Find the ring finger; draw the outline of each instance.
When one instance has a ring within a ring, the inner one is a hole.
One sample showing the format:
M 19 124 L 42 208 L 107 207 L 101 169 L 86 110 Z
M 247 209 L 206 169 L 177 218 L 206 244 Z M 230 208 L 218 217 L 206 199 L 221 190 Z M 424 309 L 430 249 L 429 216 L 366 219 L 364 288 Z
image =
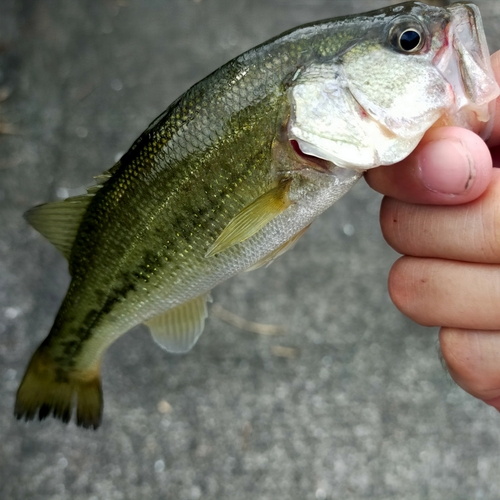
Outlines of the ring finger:
M 441 328 L 440 339 L 441 350 L 451 376 L 459 386 L 474 396 L 483 400 L 500 411 L 500 365 L 498 361 L 500 357 L 500 331 L 476 331 L 448 328 Z

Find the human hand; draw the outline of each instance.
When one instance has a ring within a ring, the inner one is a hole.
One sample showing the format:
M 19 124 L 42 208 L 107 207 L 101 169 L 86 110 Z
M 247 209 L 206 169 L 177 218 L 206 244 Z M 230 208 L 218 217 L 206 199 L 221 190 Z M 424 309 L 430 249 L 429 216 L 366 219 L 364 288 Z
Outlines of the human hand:
M 391 246 L 403 255 L 394 265 L 389 276 L 389 292 L 394 303 L 404 314 L 424 326 L 441 326 L 439 337 L 442 354 L 452 377 L 460 387 L 500 411 L 500 167 L 500 151 L 500 101 L 499 97 L 493 133 L 487 145 L 475 134 L 464 129 L 449 127 L 429 131 L 415 152 L 400 164 L 367 171 L 366 178 L 369 185 L 386 196 L 382 203 L 380 218 L 384 237 Z M 494 72 L 500 82 L 500 51 L 492 56 Z

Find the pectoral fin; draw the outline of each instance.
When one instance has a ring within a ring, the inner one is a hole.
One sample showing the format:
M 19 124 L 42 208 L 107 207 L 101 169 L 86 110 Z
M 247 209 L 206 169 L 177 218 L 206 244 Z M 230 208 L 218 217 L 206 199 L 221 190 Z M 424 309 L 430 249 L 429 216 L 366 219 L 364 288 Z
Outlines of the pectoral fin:
M 308 225 L 295 235 L 289 240 L 272 252 L 267 255 L 259 261 L 249 268 L 244 271 L 249 272 L 260 268 L 261 267 L 266 266 L 270 264 L 277 258 L 282 255 L 286 252 L 294 247 L 297 242 L 305 232 L 309 229 L 310 225 Z
M 189 351 L 195 344 L 203 331 L 205 320 L 208 314 L 207 307 L 207 300 L 210 300 L 210 293 L 207 293 L 167 311 L 145 322 L 150 329 L 154 340 L 164 349 L 173 353 L 184 353 Z
M 292 204 L 288 196 L 291 180 L 288 180 L 282 182 L 276 187 L 265 193 L 245 208 L 232 219 L 206 253 L 206 257 L 210 257 L 229 248 L 234 245 L 242 242 L 255 234 L 273 219 L 280 214 Z

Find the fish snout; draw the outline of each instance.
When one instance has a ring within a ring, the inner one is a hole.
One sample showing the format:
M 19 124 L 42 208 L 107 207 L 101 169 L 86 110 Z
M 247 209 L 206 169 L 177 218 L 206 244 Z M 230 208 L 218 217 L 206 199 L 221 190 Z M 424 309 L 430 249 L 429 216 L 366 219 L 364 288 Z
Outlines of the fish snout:
M 483 138 L 487 139 L 490 135 L 493 121 L 494 101 L 500 94 L 500 89 L 495 79 L 491 64 L 487 43 L 482 24 L 481 16 L 478 7 L 469 3 L 458 3 L 447 8 L 450 13 L 450 22 L 446 29 L 446 39 L 443 47 L 436 56 L 435 63 L 437 68 L 450 85 L 455 107 L 452 114 L 456 116 L 458 124 L 465 119 L 471 121 L 471 115 L 478 123 L 471 127 L 479 130 Z

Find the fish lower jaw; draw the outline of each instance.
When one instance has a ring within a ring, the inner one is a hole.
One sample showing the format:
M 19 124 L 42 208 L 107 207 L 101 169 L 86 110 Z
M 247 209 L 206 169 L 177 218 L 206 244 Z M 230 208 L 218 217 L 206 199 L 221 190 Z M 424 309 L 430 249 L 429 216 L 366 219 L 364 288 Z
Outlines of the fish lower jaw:
M 480 136 L 485 141 L 489 139 L 493 130 L 495 120 L 496 110 L 495 100 L 488 104 L 484 104 L 480 106 L 466 106 L 453 113 L 448 113 L 444 114 L 432 125 L 431 129 L 449 126 L 454 126 L 468 129 Z
M 315 158 L 314 163 L 322 165 L 329 173 L 333 173 L 335 167 L 357 172 L 363 172 L 369 169 L 384 165 L 396 163 L 402 160 L 411 153 L 418 143 L 421 136 L 405 139 L 388 138 L 381 148 L 376 147 L 377 141 L 373 141 L 373 146 L 369 140 L 357 144 L 353 142 L 345 142 L 339 147 L 339 143 L 332 143 L 327 139 L 319 137 L 307 138 L 310 140 L 294 137 L 291 141 L 295 149 L 300 151 L 300 155 L 308 159 Z
M 364 161 L 363 157 L 369 156 L 357 150 L 352 156 L 357 159 L 356 163 L 347 161 L 332 151 L 333 148 L 328 147 L 329 140 L 318 137 L 308 141 L 292 135 L 290 142 L 295 152 L 303 159 L 320 167 L 326 173 L 332 173 L 334 168 L 337 167 L 358 171 L 363 171 L 373 166 L 373 154 Z M 352 145 L 352 150 L 356 147 Z
M 299 158 L 301 162 L 305 163 L 310 166 L 315 170 L 325 174 L 331 174 L 335 166 L 335 164 L 329 160 L 320 155 L 310 154 L 304 151 L 308 149 L 300 140 L 293 138 L 289 142 L 294 152 Z
M 490 138 L 493 131 L 496 115 L 496 101 L 492 101 L 487 104 L 483 104 L 482 106 L 470 107 L 470 114 L 474 116 L 473 123 L 469 125 L 469 128 L 479 135 L 482 139 L 486 141 Z
M 332 126 L 331 130 L 326 127 L 319 131 L 314 131 L 294 125 L 289 126 L 288 135 L 290 140 L 295 141 L 301 153 L 309 158 L 313 157 L 328 163 L 330 172 L 335 167 L 358 172 L 363 172 L 369 169 L 396 163 L 407 157 L 416 147 L 424 134 L 426 129 L 418 130 L 413 133 L 395 133 L 382 122 L 371 117 L 363 121 L 362 126 L 354 126 L 346 130 L 342 130 Z M 431 120 L 426 128 L 432 124 Z

